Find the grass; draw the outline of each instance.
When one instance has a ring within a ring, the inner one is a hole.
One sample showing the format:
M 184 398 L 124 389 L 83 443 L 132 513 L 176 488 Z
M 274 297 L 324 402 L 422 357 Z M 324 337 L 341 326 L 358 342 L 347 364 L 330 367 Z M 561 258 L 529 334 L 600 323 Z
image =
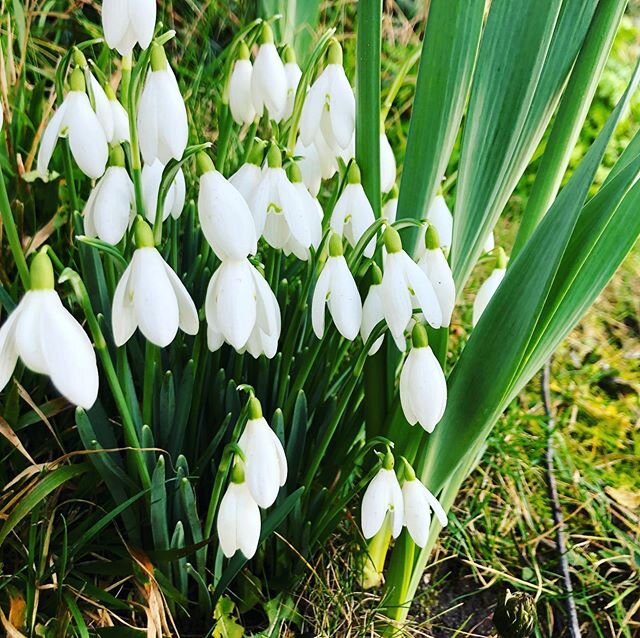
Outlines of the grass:
M 585 637 L 628 638 L 640 634 L 640 489 L 639 371 L 640 253 L 633 253 L 588 316 L 559 350 L 553 361 L 551 387 L 558 424 L 555 436 L 557 474 L 578 611 Z M 456 503 L 450 525 L 443 535 L 412 611 L 408 633 L 415 636 L 483 636 L 492 634 L 490 618 L 498 593 L 506 587 L 532 593 L 537 598 L 540 621 L 539 636 L 566 636 L 563 614 L 564 596 L 557 570 L 558 559 L 544 472 L 547 428 L 537 379 L 510 408 L 491 435 L 482 463 L 468 480 Z M 157 582 L 149 576 L 145 557 L 134 555 L 122 542 L 117 528 L 96 504 L 107 500 L 104 486 L 76 480 L 72 488 L 63 485 L 38 503 L 9 536 L 0 567 L 0 607 L 15 626 L 23 626 L 23 617 L 36 618 L 39 636 L 83 635 L 111 625 L 162 626 L 164 605 Z M 362 593 L 349 555 L 360 542 L 356 511 L 346 513 L 343 530 L 308 569 L 308 576 L 292 598 L 277 603 L 298 608 L 286 627 L 273 627 L 277 636 L 373 636 L 381 602 L 376 591 Z M 35 467 L 0 495 L 0 524 L 4 522 L 17 497 L 26 498 L 41 486 L 43 464 L 63 466 L 78 447 L 70 413 L 65 403 L 50 402 L 44 415 L 33 407 L 40 402 L 16 386 L 5 404 L 7 421 L 20 414 L 16 433 L 33 463 L 12 443 L 0 442 L 0 482 L 5 486 L 20 472 Z M 13 65 L 29 64 L 28 86 L 10 83 L 3 100 L 14 105 L 14 137 L 8 138 L 12 149 L 29 165 L 35 134 L 30 123 L 42 120 L 44 79 L 49 87 L 56 55 L 73 40 L 96 35 L 94 6 L 90 3 L 58 2 L 59 12 L 25 26 L 35 33 L 22 57 L 5 60 L 10 81 Z M 193 57 L 181 59 L 178 74 L 190 88 L 189 100 L 194 120 L 213 139 L 216 125 L 210 119 L 211 97 L 202 79 L 210 67 L 198 67 L 204 50 L 207 65 L 249 13 L 249 3 L 177 3 L 164 5 L 164 21 L 183 37 L 197 38 L 188 49 Z M 635 22 L 628 21 L 623 29 L 575 155 L 580 156 L 618 95 L 637 44 Z M 404 2 L 384 21 L 384 89 L 388 89 L 399 66 L 416 49 L 420 27 L 411 2 Z M 66 223 L 19 181 L 20 197 L 27 209 L 18 212 L 27 235 L 41 228 L 65 241 Z M 413 78 L 410 73 L 386 122 L 401 165 Z M 326 2 L 323 11 L 323 24 L 342 24 L 341 32 L 352 33 L 354 2 Z M 615 156 L 631 134 L 639 106 L 620 128 L 611 156 Z M 533 177 L 529 171 L 515 195 L 508 215 L 516 216 Z M 6 253 L 0 259 L 0 278 L 5 285 L 14 275 Z M 355 41 L 345 35 L 347 63 L 353 63 Z M 508 218 L 497 232 L 499 240 L 513 237 Z M 92 525 L 102 521 L 107 526 L 92 535 Z M 257 621 L 269 620 L 271 609 L 265 609 Z M 455 176 L 455 155 L 449 175 Z M 44 12 L 51 6 L 36 2 Z M 469 325 L 466 305 L 464 325 Z

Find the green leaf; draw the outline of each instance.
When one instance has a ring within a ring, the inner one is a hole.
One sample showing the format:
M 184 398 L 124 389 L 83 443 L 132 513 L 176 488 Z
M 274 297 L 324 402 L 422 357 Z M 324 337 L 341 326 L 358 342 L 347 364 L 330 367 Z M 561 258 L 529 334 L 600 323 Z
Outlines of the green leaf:
M 512 261 L 502 282 L 469 339 L 450 377 L 448 403 L 443 419 L 429 439 L 422 475 L 431 490 L 438 493 L 479 442 L 484 439 L 518 387 L 527 380 L 521 373 L 523 361 L 531 356 L 532 348 L 536 343 L 536 326 L 544 320 L 545 306 L 554 290 L 567 284 L 562 278 L 567 275 L 563 264 L 575 258 L 567 249 L 582 213 L 583 205 L 608 142 L 637 84 L 640 71 L 639 65 L 627 90 L 594 143 L 521 253 Z
M 537 90 L 562 4 L 561 0 L 498 0 L 492 2 L 478 57 L 463 135 L 457 189 L 451 259 L 457 290 L 461 290 L 480 254 L 484 243 L 503 209 L 529 158 L 524 142 L 537 131 L 539 122 L 528 116 L 535 99 L 538 105 L 544 94 Z
M 465 107 L 481 34 L 485 4 L 484 0 L 469 0 L 465 2 L 453 2 L 449 0 L 431 0 L 411 119 L 400 189 L 397 218 L 422 218 L 437 190 L 444 174 L 453 148 Z M 403 233 L 406 248 L 409 252 L 415 244 L 417 229 L 410 228 Z
M 0 546 L 9 534 L 21 520 L 25 517 L 51 493 L 65 483 L 75 478 L 88 471 L 90 465 L 83 463 L 60 467 L 51 471 L 45 471 L 42 478 L 38 481 L 36 485 L 20 499 L 9 513 L 4 523 L 0 529 Z
M 621 19 L 628 0 L 603 0 L 598 6 L 564 93 L 539 166 L 511 255 L 517 254 L 531 234 L 539 221 L 549 208 L 556 196 L 584 122 Z

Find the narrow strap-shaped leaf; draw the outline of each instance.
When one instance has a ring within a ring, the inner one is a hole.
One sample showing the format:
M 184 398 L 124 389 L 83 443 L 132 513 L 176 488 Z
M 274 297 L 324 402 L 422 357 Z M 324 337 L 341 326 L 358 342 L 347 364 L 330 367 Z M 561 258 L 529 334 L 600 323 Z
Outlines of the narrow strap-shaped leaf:
M 75 478 L 88 471 L 90 465 L 83 463 L 60 467 L 50 472 L 47 472 L 37 483 L 16 505 L 9 513 L 3 525 L 0 529 L 0 546 L 9 534 L 21 520 L 25 517 L 37 506 L 52 492 L 65 483 Z
M 436 192 L 449 160 L 464 111 L 481 35 L 485 2 L 481 0 L 454 2 L 450 0 L 431 0 L 413 106 L 399 196 L 397 218 L 422 218 Z M 414 248 L 418 229 L 408 228 L 403 233 L 404 246 L 409 252 Z
M 439 491 L 470 450 L 487 435 L 497 418 L 506 406 L 513 391 L 523 379 L 518 373 L 534 339 L 536 326 L 541 316 L 578 220 L 589 189 L 610 138 L 637 85 L 640 69 L 639 65 L 625 94 L 616 107 L 596 140 L 521 253 L 512 262 L 505 277 L 474 330 L 449 380 L 449 396 L 444 418 L 430 438 L 424 461 L 423 477 L 432 490 Z
M 517 254 L 531 234 L 539 221 L 549 208 L 558 191 L 594 95 L 614 38 L 628 0 L 604 0 L 599 3 L 567 86 L 565 90 L 539 166 L 534 184 L 530 193 L 511 255 Z
M 457 290 L 461 290 L 480 254 L 485 240 L 507 201 L 513 187 L 513 167 L 521 165 L 521 158 L 516 156 L 516 150 L 521 146 L 524 127 L 534 124 L 527 119 L 533 102 L 562 4 L 561 0 L 494 0 L 491 5 L 479 52 L 463 134 L 455 210 L 451 260 Z

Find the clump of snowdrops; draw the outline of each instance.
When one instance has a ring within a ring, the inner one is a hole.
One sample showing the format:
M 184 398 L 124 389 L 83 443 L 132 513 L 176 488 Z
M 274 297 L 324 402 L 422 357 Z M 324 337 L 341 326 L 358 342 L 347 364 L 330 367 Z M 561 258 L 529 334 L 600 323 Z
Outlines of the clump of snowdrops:
M 73 214 L 75 237 L 69 256 L 43 246 L 28 264 L 5 225 L 25 292 L 0 329 L 0 387 L 6 387 L 19 361 L 30 371 L 50 378 L 55 390 L 76 406 L 76 428 L 83 445 L 97 453 L 90 458 L 114 500 L 129 542 L 148 552 L 162 581 L 188 598 L 195 595 L 206 618 L 248 560 L 250 572 L 268 574 L 269 585 L 283 591 L 304 565 L 286 552 L 312 556 L 359 499 L 362 550 L 356 561 L 363 585 L 380 585 L 391 538 L 402 540 L 387 585 L 397 607 L 406 608 L 420 565 L 413 548 L 427 548 L 446 521 L 452 490 L 444 507 L 436 497 L 447 473 L 440 466 L 434 486 L 422 478 L 434 457 L 424 453 L 450 407 L 445 370 L 448 330 L 464 278 L 451 271 L 449 255 L 456 242 L 453 217 L 442 194 L 434 194 L 413 218 L 395 218 L 402 203 L 394 154 L 381 123 L 362 134 L 354 91 L 344 68 L 342 47 L 331 31 L 321 36 L 302 69 L 290 45 L 277 47 L 269 21 L 257 20 L 239 33 L 219 61 L 223 88 L 217 102 L 215 141 L 203 140 L 190 124 L 188 110 L 164 47 L 174 35 L 156 24 L 155 2 L 105 3 L 102 12 L 104 40 L 120 73 L 108 77 L 88 55 L 100 42 L 78 43 L 60 62 L 56 76 L 57 107 L 42 136 L 36 170 L 42 180 L 55 179 L 51 163 L 60 162 Z M 506 250 L 494 245 L 491 221 L 485 221 L 472 252 L 494 267 L 474 298 L 472 326 L 489 324 L 479 321 L 508 279 Z M 355 152 L 371 144 L 379 158 L 375 201 L 366 185 L 372 181 Z M 484 416 L 483 428 L 502 411 L 505 395 Z M 461 470 L 466 475 L 478 453 L 471 443 Z M 389 412 L 372 416 L 371 408 L 381 404 L 380 393 Z M 388 362 L 382 378 L 374 372 L 381 356 Z

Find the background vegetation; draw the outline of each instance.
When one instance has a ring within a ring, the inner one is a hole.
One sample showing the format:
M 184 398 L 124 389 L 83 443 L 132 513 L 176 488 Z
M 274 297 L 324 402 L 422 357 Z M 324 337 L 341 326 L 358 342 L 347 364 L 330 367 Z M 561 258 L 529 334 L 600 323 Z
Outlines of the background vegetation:
M 590 314 L 559 351 L 553 361 L 551 391 L 558 424 L 555 436 L 557 473 L 578 611 L 585 636 L 630 637 L 640 634 L 640 436 L 638 403 L 640 344 L 640 254 L 635 250 Z M 53 400 L 44 406 L 17 384 L 5 393 L 0 430 L 5 436 L 0 442 L 0 521 L 3 531 L 22 506 L 29 514 L 4 537 L 0 582 L 0 620 L 19 628 L 36 620 L 37 636 L 88 635 L 100 626 L 102 636 L 115 621 L 146 627 L 145 617 L 162 607 L 160 590 L 143 576 L 149 565 L 121 540 L 112 514 L 96 506 L 104 489 L 86 464 L 65 465 L 67 458 L 81 456 L 72 411 L 63 400 Z M 501 420 L 489 439 L 484 460 L 461 492 L 452 521 L 437 550 L 437 565 L 425 575 L 424 585 L 412 611 L 412 633 L 425 636 L 490 635 L 490 618 L 497 596 L 505 587 L 531 592 L 538 600 L 541 636 L 564 636 L 564 593 L 557 572 L 558 557 L 544 470 L 547 422 L 537 381 L 532 383 Z M 72 234 L 61 182 L 32 187 L 29 176 L 40 136 L 52 105 L 50 94 L 57 57 L 75 42 L 100 35 L 98 3 L 64 0 L 3 0 L 0 23 L 0 96 L 6 119 L 1 138 L 7 152 L 0 155 L 24 241 L 33 251 L 46 240 L 63 249 Z M 207 80 L 215 71 L 217 54 L 255 10 L 253 2 L 197 2 L 169 0 L 160 4 L 163 23 L 179 32 L 170 52 L 196 129 L 213 142 L 216 136 L 215 87 Z M 300 612 L 292 615 L 290 627 L 307 635 L 370 635 L 378 601 L 375 592 L 362 596 L 344 548 L 359 542 L 356 521 L 349 517 L 316 565 L 308 565 L 308 579 L 291 600 L 275 601 L 286 607 L 297 601 Z M 581 157 L 625 88 L 639 44 L 636 7 L 632 6 L 619 34 L 574 157 Z M 383 96 L 405 61 L 418 50 L 425 12 L 421 2 L 389 2 L 383 29 Z M 332 0 L 323 4 L 319 23 L 337 27 L 344 43 L 346 64 L 353 66 L 355 2 Z M 411 71 L 386 120 L 389 134 L 401 167 L 415 70 Z M 524 176 L 497 231 L 498 239 L 510 236 L 535 173 L 535 162 Z M 61 487 L 38 480 L 38 467 L 55 462 L 83 476 Z M 609 150 L 609 164 L 636 131 L 640 105 L 636 100 Z M 16 273 L 7 250 L 0 257 L 0 295 L 12 288 Z M 234 636 L 233 614 L 220 611 L 220 635 Z M 445 190 L 455 181 L 457 155 L 454 151 Z M 245 583 L 244 600 L 259 596 L 254 583 Z M 258 615 L 259 622 L 276 616 L 269 607 Z M 271 627 L 266 636 L 285 632 L 279 627 Z M 462 339 L 462 321 L 452 327 Z

